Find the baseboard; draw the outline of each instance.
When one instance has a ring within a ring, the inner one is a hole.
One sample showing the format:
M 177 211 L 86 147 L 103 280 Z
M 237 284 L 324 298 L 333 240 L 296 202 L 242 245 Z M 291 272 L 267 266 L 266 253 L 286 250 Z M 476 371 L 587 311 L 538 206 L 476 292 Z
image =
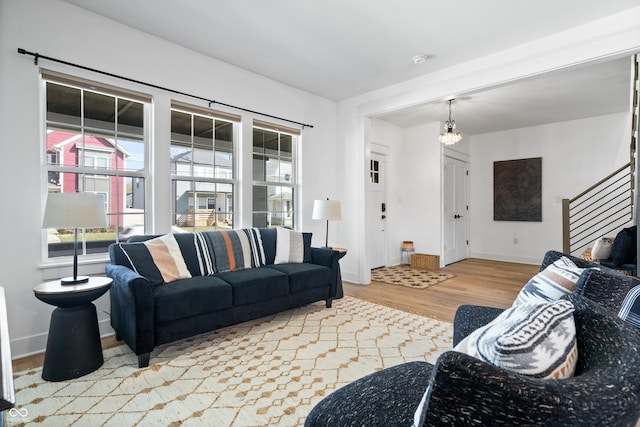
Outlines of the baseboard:
M 13 339 L 10 340 L 12 360 L 18 359 L 44 353 L 46 348 L 48 333 L 43 333 L 25 337 Z M 110 336 L 111 336 L 115 333 L 110 324 L 110 319 L 103 319 L 98 322 L 101 339 Z
M 477 252 L 472 252 L 470 255 L 471 258 L 475 258 L 487 260 L 518 263 L 536 265 L 540 265 L 542 261 L 542 258 L 531 257 L 525 256 L 516 256 L 508 254 L 489 253 Z

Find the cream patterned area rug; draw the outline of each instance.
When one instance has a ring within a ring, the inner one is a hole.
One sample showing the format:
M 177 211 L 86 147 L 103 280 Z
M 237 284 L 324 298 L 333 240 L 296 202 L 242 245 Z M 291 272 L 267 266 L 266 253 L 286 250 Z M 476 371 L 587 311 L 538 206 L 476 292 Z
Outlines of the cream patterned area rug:
M 448 279 L 454 277 L 454 275 L 446 273 L 410 267 L 409 265 L 394 265 L 396 266 L 382 267 L 371 270 L 371 280 L 414 288 L 424 289 Z
M 17 405 L 12 413 L 5 412 L 7 425 L 78 426 L 301 426 L 312 407 L 332 391 L 374 371 L 409 361 L 422 360 L 433 363 L 442 352 L 451 349 L 452 324 L 345 296 L 329 309 L 318 303 L 158 347 L 152 354 L 149 368 L 137 369 L 137 357 L 125 345 L 104 350 L 105 364 L 95 372 L 71 381 L 47 382 L 41 379 L 41 368 L 14 373 Z

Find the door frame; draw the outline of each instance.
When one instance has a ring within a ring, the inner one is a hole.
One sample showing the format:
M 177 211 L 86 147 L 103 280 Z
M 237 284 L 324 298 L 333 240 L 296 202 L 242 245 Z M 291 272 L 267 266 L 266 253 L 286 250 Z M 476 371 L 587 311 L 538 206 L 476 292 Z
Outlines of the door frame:
M 471 156 L 468 154 L 460 152 L 448 147 L 443 147 L 441 158 L 441 195 L 440 199 L 441 209 L 441 217 L 440 221 L 441 229 L 441 245 L 440 249 L 441 257 L 441 267 L 445 266 L 444 260 L 445 248 L 445 211 L 444 207 L 445 175 L 445 162 L 447 157 L 464 162 L 468 165 L 468 170 L 471 170 Z M 465 198 L 469 207 L 466 212 L 467 219 L 465 230 L 468 242 L 470 239 L 470 215 L 471 207 L 469 206 L 470 194 L 470 185 L 468 185 L 467 186 Z M 470 244 L 468 244 L 466 248 L 467 258 L 470 254 Z M 470 184 L 470 177 L 467 177 L 466 182 Z
M 389 162 L 390 157 L 390 147 L 386 145 L 380 144 L 375 142 L 371 142 L 370 154 L 368 157 L 367 172 L 367 192 L 365 206 L 365 213 L 367 210 L 368 205 L 372 202 L 372 197 L 371 184 L 369 176 L 369 165 L 374 155 L 382 157 L 383 169 L 384 191 L 384 197 L 386 202 L 388 190 L 387 185 L 388 180 L 387 175 L 386 166 Z M 381 247 L 383 265 L 387 266 L 389 262 L 387 247 L 387 235 L 388 237 L 386 222 L 385 223 L 385 230 Z M 374 226 L 371 215 L 366 215 L 367 233 L 371 233 Z M 368 263 L 368 270 L 371 270 L 373 263 L 373 259 L 371 251 L 371 245 L 368 245 L 367 255 Z

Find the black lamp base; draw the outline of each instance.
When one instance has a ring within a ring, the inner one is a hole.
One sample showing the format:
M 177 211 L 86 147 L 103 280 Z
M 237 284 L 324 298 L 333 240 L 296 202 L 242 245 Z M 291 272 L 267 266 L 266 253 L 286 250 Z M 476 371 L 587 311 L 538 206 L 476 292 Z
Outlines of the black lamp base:
M 87 283 L 89 281 L 89 277 L 87 276 L 78 276 L 76 277 L 66 277 L 61 279 L 61 284 L 64 285 L 74 285 L 83 283 Z

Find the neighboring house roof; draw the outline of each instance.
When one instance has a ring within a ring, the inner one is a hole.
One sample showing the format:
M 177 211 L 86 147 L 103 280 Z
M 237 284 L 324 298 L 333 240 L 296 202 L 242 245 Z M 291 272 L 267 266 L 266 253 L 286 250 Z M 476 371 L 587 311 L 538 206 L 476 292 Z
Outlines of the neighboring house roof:
M 47 142 L 50 150 L 60 152 L 65 145 L 78 143 L 83 135 L 69 132 L 59 131 L 52 131 L 47 133 Z M 98 137 L 91 135 L 85 137 L 85 146 L 99 146 L 110 145 L 122 153 L 125 158 L 131 154 L 120 145 L 115 143 L 112 139 L 103 137 Z
M 171 161 L 177 163 L 182 162 L 189 163 L 193 160 L 195 163 L 204 164 L 208 163 L 210 161 L 208 153 L 197 151 L 189 150 L 191 151 L 181 152 L 171 157 Z M 215 164 L 220 167 L 232 168 L 232 160 L 225 156 L 216 151 L 215 154 Z

